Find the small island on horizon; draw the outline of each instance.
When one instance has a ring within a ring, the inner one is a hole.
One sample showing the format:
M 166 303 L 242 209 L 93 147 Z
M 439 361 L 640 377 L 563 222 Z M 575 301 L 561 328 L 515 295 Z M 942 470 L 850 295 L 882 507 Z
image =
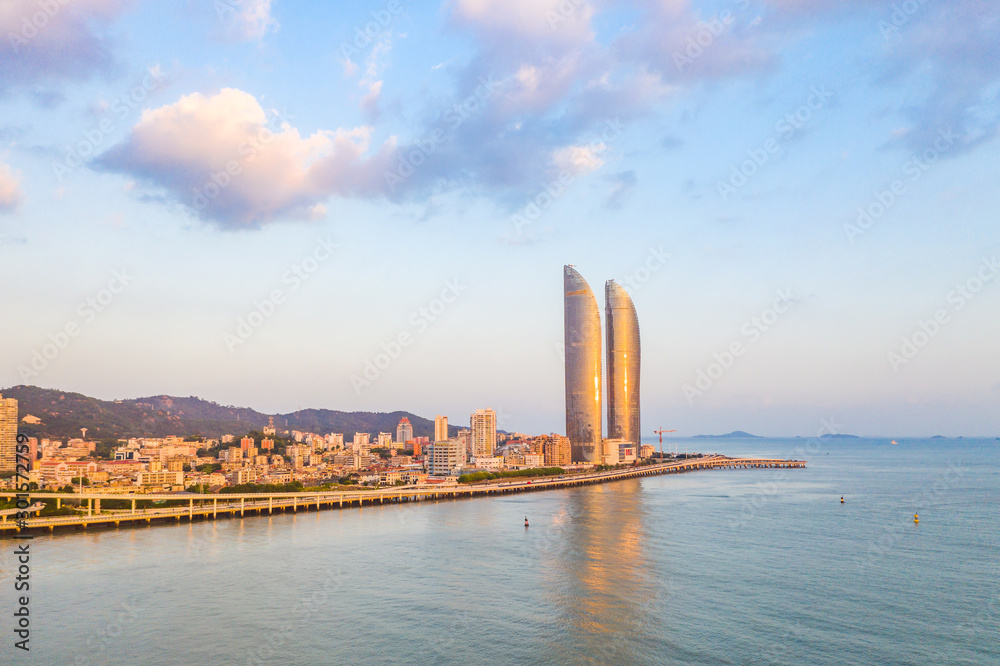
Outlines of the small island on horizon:
M 718 435 L 697 435 L 693 438 L 760 438 L 762 437 L 741 430 L 737 430 L 726 434 Z

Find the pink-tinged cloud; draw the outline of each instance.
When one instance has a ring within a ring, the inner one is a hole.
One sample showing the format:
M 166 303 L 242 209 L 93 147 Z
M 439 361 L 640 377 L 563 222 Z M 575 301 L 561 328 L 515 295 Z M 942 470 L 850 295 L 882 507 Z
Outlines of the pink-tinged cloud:
M 581 44 L 591 41 L 593 37 L 590 21 L 595 12 L 591 3 L 586 0 L 455 0 L 450 7 L 450 19 L 455 26 L 472 30 L 482 38 L 495 42 L 516 38 L 522 48 L 528 46 L 525 40 L 542 40 L 548 43 Z
M 127 174 L 165 191 L 166 196 L 223 228 L 251 228 L 282 219 L 312 219 L 324 210 L 321 203 L 331 196 L 356 197 L 380 197 L 394 152 L 394 141 L 387 141 L 373 154 L 369 154 L 371 127 L 318 131 L 307 137 L 282 119 L 265 111 L 250 93 L 228 88 L 209 96 L 198 93 L 185 96 L 173 104 L 145 112 L 126 138 L 97 159 L 98 168 Z
M 277 31 L 280 26 L 278 22 L 271 14 L 271 0 L 216 0 L 213 4 L 216 14 L 225 24 L 224 32 L 226 37 L 234 41 L 244 41 L 259 40 L 269 33 Z
M 11 169 L 8 165 L 0 162 L 0 213 L 7 213 L 12 212 L 20 206 L 23 198 L 21 188 L 20 179 Z
M 620 32 L 609 46 L 620 66 L 639 65 L 659 77 L 662 85 L 695 85 L 701 82 L 757 74 L 775 67 L 780 49 L 790 36 L 762 29 L 759 3 L 739 0 L 714 5 L 712 11 L 702 11 L 690 0 L 664 0 L 648 3 L 623 0 L 617 4 L 631 7 L 641 14 L 629 30 Z
M 35 86 L 52 82 L 84 79 L 96 73 L 109 71 L 116 64 L 110 41 L 104 32 L 133 4 L 133 0 L 75 0 L 68 2 L 57 0 L 1 0 L 0 5 L 0 92 L 20 86 Z

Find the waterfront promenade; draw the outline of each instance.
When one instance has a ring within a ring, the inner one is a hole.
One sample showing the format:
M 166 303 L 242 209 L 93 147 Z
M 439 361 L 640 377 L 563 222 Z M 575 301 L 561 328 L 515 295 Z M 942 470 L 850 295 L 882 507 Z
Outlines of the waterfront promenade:
M 501 479 L 483 483 L 454 485 L 434 484 L 351 491 L 315 491 L 280 493 L 234 493 L 212 494 L 180 493 L 28 493 L 36 500 L 54 498 L 59 506 L 63 500 L 77 500 L 87 505 L 76 515 L 28 518 L 20 528 L 8 511 L 0 519 L 0 535 L 10 535 L 21 530 L 87 529 L 92 526 L 112 527 L 149 525 L 155 522 L 207 519 L 290 511 L 330 509 L 392 503 L 469 498 L 556 489 L 649 476 L 701 470 L 767 468 L 802 468 L 806 461 L 757 458 L 737 458 L 715 455 L 607 471 L 532 478 Z M 137 510 L 136 501 L 186 501 L 187 505 Z M 131 509 L 101 510 L 101 500 L 131 501 Z M 0 497 L 12 498 L 16 493 L 4 492 Z

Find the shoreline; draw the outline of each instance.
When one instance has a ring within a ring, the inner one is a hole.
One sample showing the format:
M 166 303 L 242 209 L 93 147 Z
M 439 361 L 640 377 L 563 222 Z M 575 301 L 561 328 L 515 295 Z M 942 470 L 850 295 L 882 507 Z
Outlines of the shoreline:
M 88 500 L 88 513 L 75 516 L 55 516 L 0 522 L 0 538 L 31 538 L 47 531 L 87 531 L 88 527 L 105 528 L 137 527 L 170 520 L 179 526 L 185 516 L 190 524 L 197 518 L 208 521 L 223 518 L 270 515 L 276 510 L 286 511 L 343 509 L 346 501 L 347 508 L 398 503 L 464 499 L 514 493 L 562 489 L 665 474 L 715 469 L 804 468 L 806 461 L 714 455 L 705 457 L 601 472 L 468 484 L 425 486 L 406 486 L 387 489 L 349 492 L 331 491 L 280 493 L 232 493 L 209 495 L 163 493 L 128 494 L 82 493 L 28 493 L 29 498 Z M 100 512 L 101 499 L 137 501 L 144 500 L 188 500 L 187 506 L 105 513 Z M 0 493 L 0 497 L 16 497 L 18 493 Z

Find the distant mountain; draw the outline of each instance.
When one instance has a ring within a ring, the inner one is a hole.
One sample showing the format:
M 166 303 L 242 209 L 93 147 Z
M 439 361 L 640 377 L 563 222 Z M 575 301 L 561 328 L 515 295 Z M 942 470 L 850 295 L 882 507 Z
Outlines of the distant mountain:
M 202 435 L 208 437 L 218 437 L 224 434 L 240 435 L 252 430 L 259 430 L 268 424 L 268 417 L 273 415 L 275 428 L 322 433 L 343 432 L 346 440 L 351 441 L 354 432 L 391 432 L 395 438 L 396 425 L 404 415 L 412 424 L 415 436 L 434 436 L 434 421 L 406 412 L 346 412 L 323 409 L 308 409 L 285 414 L 265 414 L 245 407 L 225 406 L 195 397 L 156 396 L 116 401 L 105 401 L 80 394 L 30 386 L 17 386 L 0 391 L 4 397 L 18 399 L 19 431 L 27 435 L 62 439 L 81 436 L 81 428 L 87 428 L 87 439 Z M 449 435 L 457 435 L 459 426 L 449 426 Z M 27 414 L 37 418 L 37 423 L 23 421 Z
M 819 437 L 825 439 L 860 439 L 860 437 L 855 435 L 847 434 L 824 434 Z
M 721 435 L 698 435 L 694 437 L 696 438 L 760 438 L 761 437 L 739 430 Z

